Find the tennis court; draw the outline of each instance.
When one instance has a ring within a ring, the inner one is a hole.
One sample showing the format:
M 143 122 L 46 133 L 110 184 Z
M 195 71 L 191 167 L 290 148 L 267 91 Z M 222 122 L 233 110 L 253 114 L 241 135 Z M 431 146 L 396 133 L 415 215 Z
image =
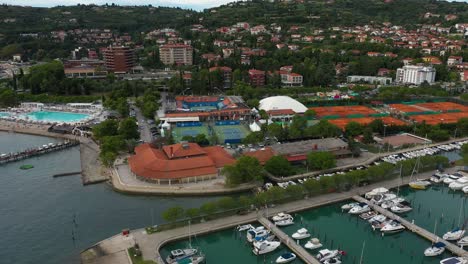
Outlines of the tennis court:
M 356 122 L 362 125 L 367 125 L 373 121 L 377 119 L 381 119 L 382 120 L 384 124 L 392 126 L 393 125 L 397 126 L 400 125 L 406 125 L 406 123 L 398 119 L 391 117 L 386 116 L 388 117 L 382 117 L 376 118 L 372 117 L 356 118 L 344 118 L 328 120 L 331 123 L 335 125 L 341 129 L 344 130 L 347 124 L 351 122 Z
M 234 144 L 241 143 L 244 138 L 250 133 L 248 129 L 243 125 L 224 125 L 220 126 L 214 126 L 212 127 L 214 132 L 217 136 L 220 142 Z
M 172 128 L 172 134 L 175 142 L 177 143 L 181 141 L 184 136 L 190 136 L 194 137 L 198 135 L 199 134 L 205 134 L 208 139 L 209 136 L 208 127 L 204 125 L 202 126 L 180 127 L 176 127 Z
M 347 105 L 343 106 L 339 106 L 319 107 L 314 107 L 308 108 L 315 111 L 318 117 L 334 116 L 341 117 L 346 117 L 355 115 L 366 116 L 370 114 L 373 114 L 378 113 L 374 110 L 366 106 L 358 105 Z

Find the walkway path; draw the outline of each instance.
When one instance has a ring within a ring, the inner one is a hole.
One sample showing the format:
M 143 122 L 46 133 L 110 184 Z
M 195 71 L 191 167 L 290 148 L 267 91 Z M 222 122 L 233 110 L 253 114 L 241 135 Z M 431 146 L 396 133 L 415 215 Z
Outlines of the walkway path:
M 243 224 L 256 222 L 260 217 L 264 217 L 268 218 L 280 212 L 288 212 L 292 213 L 307 210 L 312 208 L 334 203 L 349 199 L 356 195 L 361 195 L 377 187 L 394 188 L 401 184 L 406 185 L 410 181 L 409 177 L 402 179 L 395 179 L 353 189 L 347 192 L 326 194 L 281 205 L 244 215 L 236 215 L 191 225 L 191 234 L 194 236 L 210 233 L 217 231 L 236 227 Z M 131 235 L 139 245 L 142 251 L 144 259 L 158 261 L 163 260 L 159 253 L 161 247 L 170 242 L 187 238 L 188 236 L 188 226 L 167 230 L 148 235 L 144 229 L 131 230 Z M 82 260 L 83 255 L 104 243 L 109 244 L 108 242 L 100 242 L 82 253 Z M 427 172 L 416 175 L 419 178 L 429 178 L 433 172 Z M 125 237 L 117 235 L 109 239 L 117 241 L 113 244 L 120 244 L 117 242 L 121 240 Z M 449 168 L 446 173 L 454 172 L 457 168 Z M 83 264 L 93 263 L 91 258 L 89 261 L 82 261 Z M 102 264 L 111 264 L 114 262 L 109 262 L 103 261 Z
M 457 256 L 464 257 L 468 258 L 468 252 L 457 246 L 439 237 L 423 228 L 418 226 L 395 214 L 377 205 L 372 203 L 366 199 L 365 199 L 360 196 L 353 196 L 352 198 L 358 202 L 362 202 L 367 204 L 375 211 L 386 216 L 387 217 L 392 219 L 397 220 L 409 230 L 416 233 L 422 237 L 430 241 L 438 241 L 442 242 L 446 244 L 446 248 Z
M 275 225 L 268 220 L 267 218 L 263 217 L 262 217 L 258 219 L 258 220 L 261 224 L 271 231 L 277 238 L 279 238 L 282 243 L 288 247 L 300 258 L 306 263 L 311 264 L 320 264 L 320 262 L 316 259 L 308 252 L 301 246 L 295 243 L 296 242 L 292 239 L 285 233 Z

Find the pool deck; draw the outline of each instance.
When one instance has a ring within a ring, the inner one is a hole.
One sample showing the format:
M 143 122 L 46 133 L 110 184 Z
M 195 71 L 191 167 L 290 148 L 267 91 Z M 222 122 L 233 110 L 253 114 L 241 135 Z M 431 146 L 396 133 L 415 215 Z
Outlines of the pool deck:
M 468 259 L 468 252 L 450 242 L 447 241 L 419 226 L 408 221 L 402 217 L 387 210 L 375 204 L 360 196 L 353 196 L 352 198 L 356 201 L 368 204 L 373 210 L 387 217 L 392 219 L 397 220 L 403 225 L 410 231 L 413 232 L 426 239 L 433 242 L 438 241 L 442 242 L 446 244 L 446 248 L 454 254 L 460 257 L 464 257 Z
M 350 199 L 354 196 L 364 194 L 377 187 L 394 188 L 400 185 L 405 185 L 409 183 L 409 178 L 395 179 L 353 189 L 347 192 L 326 194 L 285 204 L 282 204 L 271 208 L 267 208 L 251 212 L 245 215 L 236 215 L 191 225 L 191 236 L 197 236 L 231 228 L 233 229 L 239 225 L 256 222 L 263 217 L 270 217 L 280 212 L 298 212 Z M 186 226 L 150 234 L 146 234 L 145 228 L 132 230 L 129 235 L 135 243 L 138 243 L 142 252 L 144 259 L 156 261 L 163 263 L 163 259 L 159 252 L 164 245 L 171 242 L 186 239 L 188 236 L 188 227 Z M 84 264 L 93 263 L 91 258 L 84 260 L 83 257 L 103 245 L 107 246 L 109 252 L 117 252 L 109 244 L 119 245 L 125 242 L 126 236 L 118 235 L 98 243 L 82 252 L 82 263 Z M 418 178 L 429 178 L 433 171 L 422 173 L 417 175 Z M 446 170 L 449 173 L 461 168 L 450 168 Z M 102 264 L 110 264 L 114 262 L 101 261 Z M 113 241 L 111 244 L 109 240 Z

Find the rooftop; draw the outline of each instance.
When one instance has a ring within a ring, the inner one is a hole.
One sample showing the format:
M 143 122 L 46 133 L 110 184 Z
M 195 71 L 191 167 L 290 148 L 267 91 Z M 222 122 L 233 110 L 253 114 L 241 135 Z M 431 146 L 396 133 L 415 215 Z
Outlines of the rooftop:
M 278 155 L 292 155 L 305 154 L 314 151 L 330 151 L 342 149 L 346 149 L 348 146 L 348 144 L 342 140 L 337 138 L 326 138 L 322 139 L 316 139 L 286 143 L 271 146 L 272 150 Z

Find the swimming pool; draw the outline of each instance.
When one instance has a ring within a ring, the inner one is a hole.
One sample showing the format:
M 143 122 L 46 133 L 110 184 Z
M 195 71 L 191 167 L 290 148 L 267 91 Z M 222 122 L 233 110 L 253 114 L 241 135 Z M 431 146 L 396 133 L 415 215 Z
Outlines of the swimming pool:
M 42 111 L 35 111 L 37 112 L 32 112 L 25 115 L 24 117 L 30 120 L 40 121 L 55 122 L 78 122 L 84 120 L 90 115 L 78 113 L 64 112 Z
M 10 116 L 10 114 L 5 112 L 0 112 L 0 118 Z

